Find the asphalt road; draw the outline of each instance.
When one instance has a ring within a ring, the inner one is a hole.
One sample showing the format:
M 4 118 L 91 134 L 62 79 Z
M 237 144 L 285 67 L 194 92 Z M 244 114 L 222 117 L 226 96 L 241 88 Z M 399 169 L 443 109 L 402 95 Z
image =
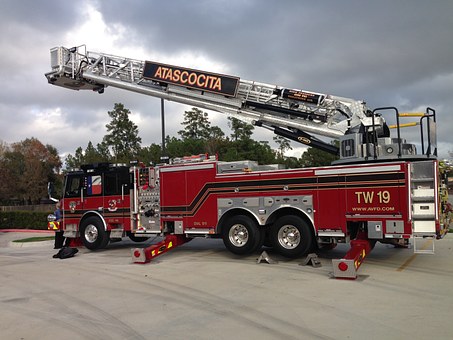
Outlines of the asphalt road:
M 349 339 L 451 339 L 453 335 L 452 315 L 453 295 L 451 291 L 453 279 L 453 234 L 435 242 L 436 255 L 415 255 L 411 249 L 398 249 L 383 245 L 377 245 L 360 269 L 360 276 L 356 281 L 332 279 L 329 274 L 333 271 L 330 259 L 342 257 L 347 250 L 346 245 L 320 255 L 322 268 L 299 265 L 304 259 L 286 260 L 268 251 L 279 264 L 255 263 L 259 254 L 240 258 L 228 253 L 220 240 L 198 239 L 181 246 L 145 265 L 131 264 L 130 250 L 135 244 L 125 241 L 111 245 L 105 250 L 94 253 L 82 248 L 74 258 L 62 260 L 51 258 L 55 251 L 47 241 L 38 246 L 11 247 L 10 239 L 23 238 L 24 234 L 0 233 L 0 339 Z

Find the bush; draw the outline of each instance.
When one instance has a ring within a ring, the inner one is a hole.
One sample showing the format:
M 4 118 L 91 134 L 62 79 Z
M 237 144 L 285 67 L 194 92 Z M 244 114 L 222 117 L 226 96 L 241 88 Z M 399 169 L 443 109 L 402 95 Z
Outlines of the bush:
M 47 230 L 47 218 L 48 212 L 39 212 L 17 211 L 10 211 L 6 212 L 0 212 L 0 229 L 28 229 L 43 230 Z

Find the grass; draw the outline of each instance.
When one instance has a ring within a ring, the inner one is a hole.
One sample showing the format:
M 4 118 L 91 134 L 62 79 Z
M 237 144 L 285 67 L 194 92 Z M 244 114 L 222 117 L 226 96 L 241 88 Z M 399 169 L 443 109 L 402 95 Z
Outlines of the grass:
M 14 242 L 21 243 L 38 242 L 43 241 L 54 240 L 54 236 L 43 236 L 39 237 L 33 237 L 17 240 L 12 241 Z

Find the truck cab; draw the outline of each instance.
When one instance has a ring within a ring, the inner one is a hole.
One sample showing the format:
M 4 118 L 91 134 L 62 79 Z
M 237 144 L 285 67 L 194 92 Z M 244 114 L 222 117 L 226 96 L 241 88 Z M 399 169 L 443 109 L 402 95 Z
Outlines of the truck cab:
M 61 202 L 62 218 L 61 227 L 66 237 L 73 238 L 79 238 L 87 248 L 92 250 L 104 248 L 112 240 L 119 240 L 124 236 L 130 236 L 130 196 L 131 178 L 128 166 L 122 164 L 100 163 L 82 165 L 80 169 L 68 172 L 65 177 Z

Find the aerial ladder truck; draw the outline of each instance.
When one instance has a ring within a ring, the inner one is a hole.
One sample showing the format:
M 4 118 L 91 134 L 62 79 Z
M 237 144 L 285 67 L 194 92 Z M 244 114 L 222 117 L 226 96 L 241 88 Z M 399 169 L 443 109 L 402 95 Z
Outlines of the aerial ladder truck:
M 113 170 L 110 164 L 87 165 L 80 171 L 67 175 L 63 202 L 63 228 L 67 237 L 80 237 L 89 249 L 104 248 L 109 240 L 128 235 L 136 240 L 154 234 L 165 235 L 164 241 L 150 247 L 131 249 L 134 262 L 143 263 L 194 237 L 221 237 L 229 250 L 236 254 L 249 254 L 267 243 L 283 256 L 294 257 L 305 255 L 315 247 L 333 247 L 338 243 L 349 243 L 351 248 L 342 259 L 333 260 L 334 276 L 342 278 L 355 278 L 359 267 L 377 241 L 406 247 L 412 238 L 415 252 L 434 252 L 434 241 L 431 249 L 420 248 L 416 240 L 442 238 L 449 226 L 443 222 L 439 193 L 442 182 L 438 171 L 435 110 L 428 108 L 423 113 L 400 113 L 396 107 L 386 107 L 370 110 L 363 101 L 321 93 L 244 80 L 237 77 L 149 61 L 145 61 L 88 51 L 84 45 L 71 48 L 59 47 L 51 49 L 51 71 L 45 74 L 50 84 L 74 90 L 89 90 L 101 93 L 109 86 L 222 113 L 267 129 L 280 136 L 338 155 L 339 159 L 327 167 L 296 169 L 284 169 L 262 166 L 250 161 L 223 162 L 205 156 L 180 158 L 172 163 L 152 167 L 136 164 L 128 169 Z M 401 137 L 401 127 L 420 125 L 420 151 Z M 394 113 L 396 125 L 388 126 L 383 114 Z M 116 192 L 106 185 L 116 172 Z M 327 137 L 339 140 L 338 147 L 319 138 Z M 417 122 L 399 123 L 405 117 L 416 117 Z M 397 136 L 390 136 L 392 127 Z M 115 214 L 122 212 L 122 219 Z

